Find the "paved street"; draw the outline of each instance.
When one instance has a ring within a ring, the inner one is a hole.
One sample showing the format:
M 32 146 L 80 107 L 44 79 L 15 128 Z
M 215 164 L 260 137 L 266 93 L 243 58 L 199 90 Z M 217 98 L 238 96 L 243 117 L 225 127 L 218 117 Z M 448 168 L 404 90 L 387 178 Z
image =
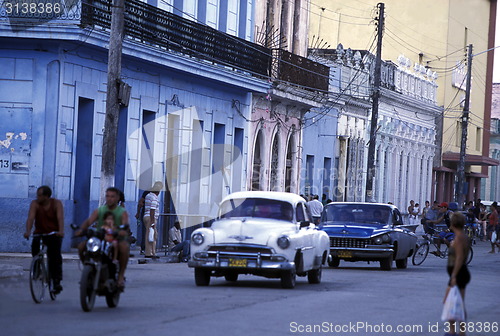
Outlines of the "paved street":
M 325 268 L 322 284 L 309 286 L 306 278 L 300 278 L 294 290 L 281 290 L 279 280 L 244 276 L 235 284 L 228 283 L 222 278 L 213 279 L 209 287 L 194 286 L 193 271 L 184 264 L 168 264 L 161 262 L 138 264 L 136 259 L 132 259 L 127 274 L 127 288 L 117 309 L 107 309 L 104 298 L 98 297 L 94 311 L 85 314 L 80 308 L 78 287 L 79 267 L 74 255 L 66 255 L 64 266 L 64 290 L 55 302 L 46 301 L 39 305 L 33 303 L 29 292 L 27 272 L 31 260 L 23 254 L 0 254 L 0 323 L 3 335 L 184 335 L 383 335 L 443 335 L 443 325 L 440 321 L 441 301 L 446 286 L 445 261 L 432 255 L 420 266 L 410 266 L 405 270 L 379 271 L 378 264 L 356 263 L 342 263 L 339 269 Z M 472 281 L 468 288 L 466 302 L 470 321 L 482 326 L 486 322 L 500 322 L 499 290 L 500 268 L 500 254 L 488 254 L 489 243 L 479 243 L 475 247 L 475 256 L 470 266 Z M 472 332 L 467 335 L 499 336 L 498 332 Z M 439 323 L 440 332 L 428 329 Z M 395 332 L 397 326 L 406 327 L 404 332 Z M 304 332 L 315 326 L 320 329 L 315 332 Z M 389 327 L 394 329 L 392 333 L 387 332 Z M 354 332 L 353 326 L 360 327 Z

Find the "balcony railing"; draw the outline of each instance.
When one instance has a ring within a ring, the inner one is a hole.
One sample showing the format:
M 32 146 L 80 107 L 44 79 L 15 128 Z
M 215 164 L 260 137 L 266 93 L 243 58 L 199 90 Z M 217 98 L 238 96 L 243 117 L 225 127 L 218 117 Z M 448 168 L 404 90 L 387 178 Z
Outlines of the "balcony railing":
M 329 67 L 283 50 L 274 50 L 231 35 L 163 10 L 138 0 L 125 0 L 125 38 L 156 47 L 243 72 L 257 77 L 273 79 L 311 91 L 319 90 L 328 91 Z M 112 0 L 0 0 L 0 22 L 17 22 L 19 30 L 25 22 L 27 27 L 34 25 L 77 25 L 110 32 Z
M 226 34 L 213 28 L 194 22 L 145 3 L 135 0 L 125 2 L 125 36 L 136 40 L 197 58 L 249 72 L 254 75 L 266 77 L 270 75 L 271 53 L 269 49 L 240 38 Z M 110 29 L 111 21 L 111 0 L 85 0 L 82 4 L 82 25 Z
M 329 67 L 319 63 L 281 49 L 273 49 L 273 78 L 294 84 L 306 90 L 319 90 L 327 92 L 329 88 Z
M 0 19 L 8 18 L 11 23 L 13 22 L 35 24 L 42 24 L 49 21 L 71 21 L 80 19 L 81 9 L 80 0 L 0 0 Z

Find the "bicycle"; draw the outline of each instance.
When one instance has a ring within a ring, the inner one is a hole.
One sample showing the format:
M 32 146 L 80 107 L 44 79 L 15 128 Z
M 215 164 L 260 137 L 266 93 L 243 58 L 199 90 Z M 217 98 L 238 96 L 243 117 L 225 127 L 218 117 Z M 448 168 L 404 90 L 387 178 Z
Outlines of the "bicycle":
M 437 243 L 439 238 L 435 236 L 427 234 L 422 236 L 424 239 L 420 241 L 420 243 L 417 242 L 417 248 L 415 252 L 412 257 L 412 265 L 421 265 L 426 259 L 430 249 L 431 243 L 436 249 L 433 254 L 442 259 L 447 258 L 448 254 L 448 246 L 444 243 L 444 249 L 440 250 Z M 472 245 L 473 244 L 469 243 L 469 251 L 466 262 L 467 266 L 471 262 L 473 257 L 473 252 Z
M 53 288 L 53 284 L 50 278 L 46 255 L 47 253 L 47 246 L 43 242 L 43 237 L 52 235 L 57 233 L 56 231 L 46 234 L 34 234 L 33 237 L 40 237 L 40 249 L 38 254 L 33 257 L 30 268 L 29 278 L 31 295 L 35 303 L 41 303 L 44 299 L 45 293 L 45 289 L 48 288 L 51 300 L 55 300 L 57 294 Z

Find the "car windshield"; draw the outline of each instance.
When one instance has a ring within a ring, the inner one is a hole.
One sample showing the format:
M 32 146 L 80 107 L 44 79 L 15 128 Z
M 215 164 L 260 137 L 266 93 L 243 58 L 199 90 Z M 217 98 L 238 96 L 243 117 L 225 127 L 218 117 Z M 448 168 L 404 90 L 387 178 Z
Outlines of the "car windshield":
M 221 218 L 236 218 L 247 217 L 268 218 L 282 220 L 292 222 L 293 220 L 293 208 L 291 204 L 283 201 L 258 198 L 249 198 L 245 199 L 234 199 L 225 201 L 221 206 L 220 210 Z
M 348 222 L 368 224 L 388 224 L 390 221 L 390 214 L 391 212 L 389 207 L 381 205 L 359 204 L 330 204 L 325 206 L 322 217 L 322 222 Z

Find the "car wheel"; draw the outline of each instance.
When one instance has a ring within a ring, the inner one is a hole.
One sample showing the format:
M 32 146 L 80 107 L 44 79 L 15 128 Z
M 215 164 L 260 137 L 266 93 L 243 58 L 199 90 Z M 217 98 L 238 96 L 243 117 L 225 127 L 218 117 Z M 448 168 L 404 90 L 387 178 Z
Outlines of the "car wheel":
M 332 257 L 332 258 L 328 260 L 328 264 L 330 267 L 334 267 L 335 268 L 339 267 L 340 263 L 340 259 L 338 258 L 336 258 Z
M 197 286 L 208 286 L 210 282 L 210 277 L 211 271 L 200 268 L 195 268 L 195 282 Z
M 408 260 L 407 258 L 403 258 L 405 259 L 396 260 L 396 267 L 399 269 L 405 269 L 407 268 Z
M 307 275 L 308 277 L 308 282 L 311 284 L 318 284 L 321 282 L 322 272 L 322 265 L 320 265 L 318 269 L 316 269 L 308 271 Z
M 238 273 L 230 272 L 228 273 L 226 273 L 225 276 L 224 275 L 226 281 L 231 282 L 236 282 L 238 278 Z
M 282 288 L 288 289 L 292 289 L 295 287 L 296 281 L 296 274 L 295 270 L 290 270 L 288 271 L 283 271 L 281 274 L 281 284 Z
M 390 271 L 392 268 L 393 257 L 391 254 L 391 256 L 387 258 L 380 261 L 380 266 L 381 270 L 383 270 Z

